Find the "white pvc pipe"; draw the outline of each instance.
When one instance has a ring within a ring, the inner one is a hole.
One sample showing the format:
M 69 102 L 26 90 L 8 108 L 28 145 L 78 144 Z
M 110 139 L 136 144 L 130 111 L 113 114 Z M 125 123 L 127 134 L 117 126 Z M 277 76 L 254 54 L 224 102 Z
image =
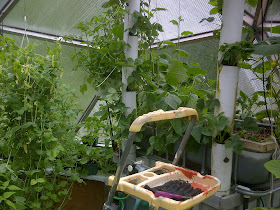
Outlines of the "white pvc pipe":
M 128 0 L 126 9 L 128 12 L 128 14 L 125 14 L 124 27 L 124 41 L 129 45 L 124 48 L 125 57 L 128 58 L 132 58 L 134 61 L 138 56 L 138 36 L 130 36 L 129 33 L 129 29 L 131 29 L 135 23 L 133 19 L 133 15 L 132 15 L 135 11 L 139 12 L 140 10 L 140 0 Z M 128 109 L 127 110 L 125 114 L 126 116 L 130 114 L 136 107 L 136 92 L 133 92 L 127 91 L 127 80 L 128 78 L 132 73 L 134 69 L 133 67 L 125 67 L 122 71 L 122 81 L 123 85 L 122 90 L 122 101 Z M 128 156 L 128 163 L 134 162 L 136 159 L 136 148 L 133 144 L 130 152 Z M 126 142 L 126 141 L 122 141 L 122 147 L 124 150 Z
M 223 112 L 230 122 L 230 126 L 232 126 L 234 122 L 235 111 L 237 92 L 239 73 L 239 68 L 230 66 L 219 66 L 217 74 L 217 82 L 216 97 L 220 102 L 220 107 L 215 110 L 216 115 Z M 245 0 L 224 0 L 223 3 L 222 13 L 223 17 L 223 24 L 221 32 L 220 41 L 219 45 L 226 43 L 233 43 L 239 41 L 241 41 L 244 9 Z M 220 179 L 221 183 L 221 189 L 218 194 L 221 196 L 226 195 L 230 193 L 231 180 L 232 166 L 232 149 L 229 150 L 223 149 L 224 145 L 213 142 L 212 149 L 212 156 L 211 171 L 212 175 Z M 221 58 L 221 54 L 219 54 L 219 59 Z M 224 161 L 226 157 L 226 162 Z
M 231 126 L 233 125 L 234 121 L 235 114 L 236 108 L 236 102 L 238 86 L 239 71 L 239 67 L 235 66 L 219 66 L 218 69 L 218 80 L 216 92 L 216 98 L 219 99 L 220 103 L 220 107 L 216 110 L 217 114 L 223 112 L 225 116 L 229 119 L 230 125 Z
M 225 43 L 233 43 L 237 41 L 241 41 L 242 33 L 242 29 L 244 12 L 244 8 L 245 0 L 224 0 L 223 3 L 222 14 L 223 24 L 220 37 L 220 45 L 224 44 Z
M 224 144 L 220 144 L 214 143 L 212 146 L 212 156 L 211 158 L 215 160 L 215 164 L 212 164 L 212 166 L 211 170 L 212 174 L 216 174 L 214 176 L 218 178 L 221 182 L 221 188 L 216 194 L 216 195 L 221 196 L 229 195 L 230 191 L 231 183 L 229 178 L 231 177 L 232 169 L 232 160 L 233 152 L 232 148 L 226 149 Z
M 132 15 L 135 11 L 139 12 L 140 10 L 140 0 L 128 0 L 126 9 L 128 12 L 128 14 L 125 14 L 124 27 L 124 41 L 130 46 L 126 46 L 124 50 L 125 56 L 127 58 L 132 58 L 134 61 L 138 56 L 138 36 L 130 36 L 129 33 L 129 29 L 131 29 L 135 23 L 133 19 L 133 15 Z M 124 95 L 127 89 L 127 80 L 128 78 L 131 74 L 134 69 L 132 68 L 134 67 L 124 67 L 122 73 L 123 93 Z

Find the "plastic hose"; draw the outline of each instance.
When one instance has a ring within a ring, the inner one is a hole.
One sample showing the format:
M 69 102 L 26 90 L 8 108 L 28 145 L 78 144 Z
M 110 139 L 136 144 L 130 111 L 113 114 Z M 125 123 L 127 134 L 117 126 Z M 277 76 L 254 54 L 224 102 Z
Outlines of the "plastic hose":
M 127 199 L 129 196 L 130 195 L 128 195 L 124 197 L 120 197 L 114 196 L 114 199 L 119 200 L 119 204 L 120 208 L 118 209 L 123 210 L 124 209 L 124 205 L 123 200 Z

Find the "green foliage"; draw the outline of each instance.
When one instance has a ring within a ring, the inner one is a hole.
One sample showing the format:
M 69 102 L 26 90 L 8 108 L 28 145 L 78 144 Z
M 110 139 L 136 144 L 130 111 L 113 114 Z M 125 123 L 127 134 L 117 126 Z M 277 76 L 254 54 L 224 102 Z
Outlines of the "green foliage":
M 8 207 L 16 209 L 45 209 L 50 208 L 56 203 L 60 202 L 62 198 L 69 197 L 69 189 L 70 183 L 63 189 L 55 184 L 62 176 L 59 174 L 67 174 L 66 168 L 74 169 L 77 159 L 76 145 L 80 144 L 74 140 L 75 133 L 74 131 L 75 127 L 72 122 L 77 113 L 73 108 L 74 96 L 60 82 L 60 78 L 62 74 L 62 68 L 60 62 L 60 54 L 61 46 L 57 44 L 53 49 L 47 48 L 48 52 L 46 56 L 39 55 L 34 52 L 35 43 L 33 46 L 29 45 L 24 48 L 17 47 L 12 39 L 5 37 L 1 37 L 0 45 L 2 49 L 0 52 L 1 68 L 0 76 L 1 94 L 0 101 L 1 106 L 0 111 L 1 122 L 0 145 L 2 153 L 2 157 L 0 163 L 0 173 L 5 175 L 1 176 L 1 195 L 5 202 L 0 202 L 1 209 L 7 209 Z M 76 181 L 78 177 L 72 176 L 69 172 L 69 180 Z M 62 194 L 58 193 L 62 190 L 67 190 Z
M 258 43 L 253 46 L 254 51 L 254 55 L 255 54 L 263 56 L 269 56 L 273 55 L 280 54 L 280 38 L 278 37 L 270 37 L 272 38 L 268 38 L 266 41 L 262 41 Z M 267 42 L 267 41 L 271 43 L 269 45 Z M 277 27 L 276 30 L 274 27 L 274 31 L 275 30 L 277 31 Z
M 258 207 L 253 209 L 247 209 L 250 210 L 277 210 L 280 208 L 270 208 L 262 207 Z
M 226 43 L 220 46 L 220 52 L 222 52 L 221 64 L 231 66 L 237 66 L 241 59 L 242 60 L 248 60 L 248 59 L 251 55 L 253 51 L 252 47 L 252 43 L 248 41 L 243 41 L 239 42 L 236 42 L 232 44 L 230 44 Z
M 239 118 L 243 120 L 245 118 L 249 116 L 250 117 L 256 116 L 255 115 L 255 110 L 256 110 L 258 106 L 262 105 L 262 102 L 259 102 L 258 99 L 258 94 L 254 93 L 252 97 L 250 97 L 247 95 L 242 91 L 240 91 L 239 96 L 236 101 L 237 109 L 236 114 L 239 114 L 240 116 Z
M 260 121 L 267 117 L 274 119 L 274 123 L 275 127 L 274 132 L 276 139 L 279 139 L 280 131 L 280 120 L 279 116 L 280 108 L 280 99 L 279 80 L 278 76 L 279 70 L 279 53 L 280 55 L 279 47 L 280 41 L 279 37 L 271 37 L 266 40 L 253 45 L 254 54 L 262 55 L 257 57 L 250 57 L 251 63 L 253 64 L 250 69 L 252 70 L 258 80 L 263 81 L 264 78 L 265 91 L 260 91 L 256 92 L 257 96 L 266 97 L 268 102 L 269 100 L 272 105 L 266 111 L 265 102 L 263 101 L 259 102 L 257 106 L 263 107 L 263 109 L 255 114 L 255 117 Z M 264 61 L 263 56 L 269 56 L 273 55 L 275 59 L 268 61 Z M 270 45 L 266 44 L 270 41 Z M 262 75 L 265 74 L 265 76 Z
M 203 21 L 212 22 L 214 21 L 214 17 L 207 17 L 209 18 L 204 18 L 198 23 L 202 23 Z
M 78 50 L 72 58 L 77 60 L 77 64 L 76 69 L 80 68 L 88 73 L 83 84 L 80 89 L 82 93 L 87 90 L 87 84 L 94 84 L 94 88 L 97 90 L 100 88 L 104 87 L 108 84 L 117 85 L 121 78 L 121 69 L 128 64 L 124 56 L 125 43 L 123 40 L 124 27 L 123 22 L 125 11 L 121 5 L 117 6 L 112 1 L 110 4 L 106 4 L 106 7 L 113 4 L 113 7 L 108 9 L 102 15 L 94 16 L 89 22 L 82 22 L 77 25 L 77 29 L 81 31 L 83 35 L 80 39 L 86 40 L 84 43 L 91 47 Z M 68 40 L 68 37 L 64 38 Z
M 214 6 L 214 8 L 210 10 L 210 14 L 213 15 L 218 13 L 222 14 L 222 12 L 223 0 L 210 0 L 208 3 L 213 6 Z
M 103 99 L 107 101 L 109 108 L 103 104 L 100 107 L 100 111 L 86 121 L 86 127 L 92 137 L 104 139 L 106 146 L 113 140 L 120 142 L 128 137 L 128 127 L 136 117 L 158 109 L 167 110 L 172 110 L 181 107 L 190 107 L 198 110 L 200 121 L 197 122 L 190 138 L 188 149 L 193 150 L 201 144 L 211 144 L 215 129 L 220 132 L 224 130 L 228 120 L 222 115 L 217 116 L 213 115 L 215 106 L 219 106 L 219 102 L 215 97 L 215 85 L 211 86 L 212 83 L 205 78 L 207 72 L 200 68 L 199 64 L 187 62 L 189 54 L 180 48 L 176 49 L 169 55 L 161 51 L 169 46 L 177 46 L 175 43 L 166 41 L 158 44 L 160 49 L 154 50 L 149 48 L 156 38 L 162 27 L 158 24 L 151 24 L 150 19 L 154 13 L 165 9 L 161 8 L 155 9 L 150 11 L 147 3 L 141 2 L 141 11 L 133 14 L 133 19 L 135 23 L 129 31 L 130 35 L 137 35 L 140 39 L 140 44 L 139 57 L 133 61 L 132 59 L 125 60 L 123 52 L 125 46 L 118 49 L 118 54 L 108 47 L 104 56 L 106 62 L 100 62 L 96 60 L 96 56 L 92 56 L 87 54 L 83 56 L 76 56 L 80 67 L 82 67 L 82 62 L 87 62 L 87 66 L 94 66 L 95 70 L 99 68 L 96 72 L 87 69 L 89 77 L 86 81 L 102 91 Z M 141 144 L 146 140 L 147 154 L 156 151 L 159 155 L 168 150 L 173 152 L 173 144 L 177 141 L 181 140 L 189 122 L 189 119 L 178 119 L 153 123 L 143 127 L 141 131 L 136 136 L 136 142 Z M 92 23 L 81 23 L 89 27 L 79 28 L 90 34 L 98 34 L 100 30 L 107 34 L 113 28 L 112 34 L 106 36 L 92 37 L 94 40 L 89 42 L 90 46 L 96 51 L 103 51 L 104 43 L 116 42 L 122 43 L 121 36 L 122 28 L 115 18 L 110 18 L 113 14 L 122 20 L 124 14 L 123 7 L 119 8 L 121 4 L 117 5 L 111 1 L 110 13 L 106 12 L 102 16 L 94 17 Z M 116 84 L 115 81 L 121 81 L 121 69 L 125 67 L 133 67 L 135 70 L 128 79 L 128 91 L 137 91 L 137 109 L 132 112 L 128 117 L 124 115 L 126 108 L 121 102 L 121 83 Z M 113 123 L 111 132 L 111 126 L 108 121 L 108 108 L 110 111 Z M 178 26 L 182 20 L 180 16 L 177 20 L 170 20 L 173 24 Z M 183 36 L 190 36 L 193 32 L 185 31 L 180 34 Z M 95 24 L 104 21 L 109 24 Z M 94 155 L 87 158 L 96 160 Z M 213 17 L 206 21 L 213 21 Z M 106 59 L 107 53 L 111 57 Z M 91 50 L 83 50 L 84 53 Z M 91 56 L 91 60 L 86 58 Z M 152 130 L 152 134 L 147 132 Z M 95 66 L 98 62 L 99 66 Z
M 279 26 L 272 27 L 271 30 L 272 33 L 276 33 L 280 34 L 280 26 L 278 25 Z
M 258 2 L 258 0 L 246 0 L 246 4 L 247 2 L 250 6 L 255 7 L 257 6 Z
M 217 13 L 222 14 L 223 0 L 209 0 L 209 2 L 208 3 L 213 6 L 215 7 L 212 10 L 211 8 L 210 14 L 212 15 L 217 14 L 219 14 Z M 246 3 L 253 7 L 256 7 L 258 2 L 258 0 L 246 0 Z
M 275 178 L 280 178 L 280 160 L 272 160 L 268 161 L 268 162 L 264 164 L 265 168 L 275 176 L 277 177 Z

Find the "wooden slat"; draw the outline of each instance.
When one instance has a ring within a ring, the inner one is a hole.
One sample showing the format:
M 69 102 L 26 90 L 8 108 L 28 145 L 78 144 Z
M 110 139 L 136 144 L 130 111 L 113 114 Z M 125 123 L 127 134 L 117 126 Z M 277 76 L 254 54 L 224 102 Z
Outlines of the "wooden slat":
M 241 140 L 243 143 L 243 148 L 245 149 L 252 150 L 254 151 L 263 153 L 271 151 L 275 149 L 275 143 L 273 141 L 263 142 L 262 143 L 260 142 L 250 141 L 252 140 L 241 139 Z

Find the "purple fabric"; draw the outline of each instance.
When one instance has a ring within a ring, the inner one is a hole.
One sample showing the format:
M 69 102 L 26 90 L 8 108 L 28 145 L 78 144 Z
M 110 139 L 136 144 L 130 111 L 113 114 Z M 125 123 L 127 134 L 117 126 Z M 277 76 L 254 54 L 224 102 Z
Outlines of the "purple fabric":
M 172 198 L 180 200 L 181 198 L 182 200 L 182 196 L 181 195 L 173 194 L 161 191 L 157 191 L 155 194 L 156 197 L 163 196 L 161 197 L 171 198 L 172 200 Z

